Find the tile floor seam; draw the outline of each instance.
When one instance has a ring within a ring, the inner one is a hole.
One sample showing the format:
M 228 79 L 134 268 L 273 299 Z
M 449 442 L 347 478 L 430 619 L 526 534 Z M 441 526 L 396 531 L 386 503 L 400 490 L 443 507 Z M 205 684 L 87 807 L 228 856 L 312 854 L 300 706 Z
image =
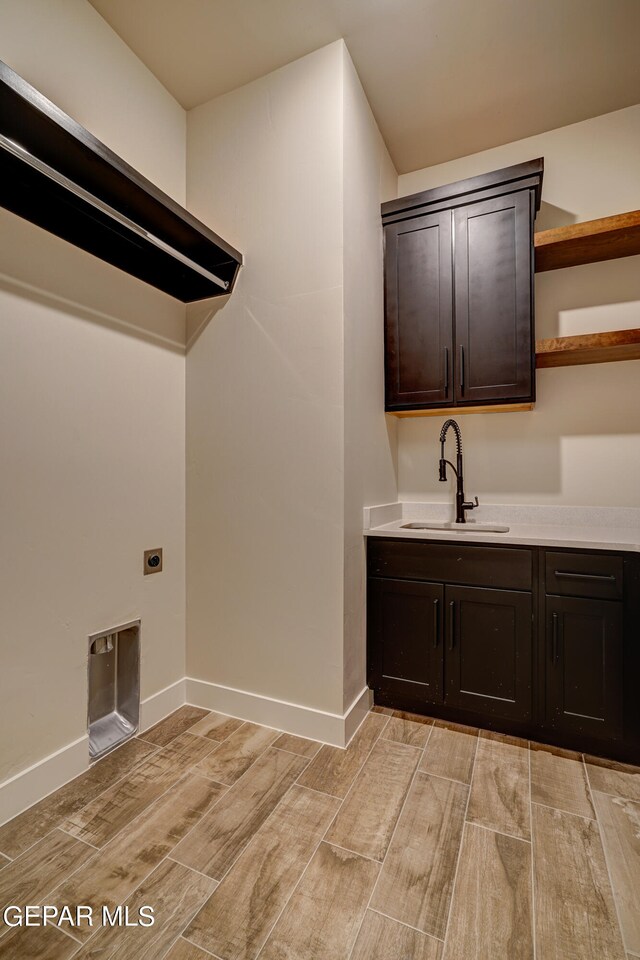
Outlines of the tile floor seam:
M 341 807 L 339 808 L 324 834 L 322 839 L 325 839 L 332 828 L 344 803 L 346 802 L 355 786 L 355 785 L 371 755 L 376 745 L 381 738 L 382 733 L 388 724 L 390 718 L 387 718 L 387 723 L 381 728 L 381 732 L 374 741 L 361 766 L 355 776 L 341 803 Z M 350 853 L 354 853 L 357 851 L 349 851 Z M 371 715 L 370 711 L 367 716 Z
M 205 742 L 212 743 L 215 749 L 225 743 L 228 737 L 223 740 L 219 740 L 216 738 L 208 737 L 201 734 L 192 733 L 189 731 L 185 731 L 191 733 L 192 737 L 193 736 Z
M 390 920 L 416 932 L 425 937 L 435 940 L 440 943 L 444 944 L 444 940 L 436 935 L 426 932 L 404 921 L 402 921 L 385 913 L 377 908 L 368 906 L 367 910 L 385 917 Z
M 72 879 L 74 875 L 85 866 L 85 863 L 89 863 L 92 858 L 79 866 L 51 891 L 54 895 L 56 891 L 65 884 Z M 158 864 L 157 864 L 149 870 L 132 889 L 126 896 L 125 900 L 141 886 L 146 881 L 153 871 L 157 868 Z M 186 837 L 191 831 L 209 811 L 213 809 L 227 791 L 226 791 L 217 798 L 217 799 L 197 820 L 185 835 Z M 95 857 L 99 857 L 111 844 L 119 835 L 123 831 L 119 831 L 113 838 L 93 855 Z M 96 928 L 89 936 L 86 940 L 80 942 L 83 945 L 89 942 L 95 935 L 99 928 Z M 127 825 L 128 827 L 146 814 L 147 810 L 144 810 Z M 172 789 L 171 787 L 149 805 L 149 806 L 153 806 L 160 801 L 161 798 L 165 796 L 168 791 Z M 183 780 L 185 779 L 189 772 L 190 771 L 186 771 L 173 786 L 175 786 Z M 177 841 L 171 849 L 170 854 L 181 841 Z M 160 862 L 168 856 L 167 852 Z
M 553 804 L 545 803 L 532 799 L 531 803 L 543 807 L 554 810 L 556 810 L 561 813 L 565 813 L 592 822 L 597 821 L 597 816 L 591 817 L 576 813 L 575 811 L 566 809 Z
M 600 793 L 613 799 L 621 800 L 627 802 L 640 803 L 640 798 L 636 798 L 632 797 L 609 792 L 605 790 L 598 789 L 594 792 Z M 591 785 L 589 781 L 590 789 L 592 789 Z
M 306 770 L 306 766 L 305 769 L 301 772 L 299 776 L 294 782 L 291 786 L 295 785 L 306 790 L 308 790 L 326 797 L 330 797 L 339 801 L 342 803 L 344 799 L 333 794 L 314 788 L 308 786 L 304 784 L 299 783 L 299 777 L 303 775 Z M 310 764 L 311 759 L 316 759 L 312 757 L 309 761 Z
M 469 821 L 465 819 L 464 823 L 481 829 L 491 833 L 507 837 L 531 845 L 531 840 L 524 837 L 509 833 L 474 821 Z
M 299 878 L 275 920 L 256 955 L 255 960 L 259 960 L 280 919 L 303 879 L 320 846 L 324 841 L 320 839 L 313 851 Z
M 144 763 L 159 754 L 163 748 L 150 744 L 145 741 L 146 745 L 154 747 L 154 750 L 148 754 L 138 762 L 122 776 L 111 783 L 85 804 L 77 810 L 71 816 L 64 816 L 60 822 L 61 823 L 80 813 L 86 809 L 90 804 L 99 799 L 111 789 L 124 781 L 140 767 Z M 129 742 L 133 739 L 139 739 L 138 738 L 130 738 Z M 110 755 L 116 751 L 112 751 Z
M 441 779 L 450 782 L 460 784 L 464 786 L 469 786 L 470 784 L 464 781 L 460 780 L 456 780 L 455 778 L 445 777 L 439 774 L 435 774 L 423 768 L 420 772 L 437 779 Z
M 324 836 L 326 836 L 326 831 L 315 847 L 301 874 L 286 900 L 283 906 L 266 936 L 254 960 L 259 960 L 275 929 L 279 921 L 303 879 L 309 867 L 321 845 L 324 841 Z M 325 796 L 330 796 L 339 801 L 339 805 L 335 815 L 330 825 L 331 826 L 336 818 L 339 814 L 346 800 L 346 794 L 343 799 L 330 794 L 310 788 L 298 783 L 299 777 L 295 781 L 289 789 L 290 789 L 295 785 L 308 789 Z M 362 920 L 360 924 L 347 960 L 350 958 L 358 938 L 362 924 L 366 915 L 366 911 L 368 907 L 365 907 Z M 369 752 L 367 755 L 367 760 L 375 743 L 379 740 L 382 733 L 387 727 L 389 718 L 387 718 L 387 722 L 382 726 L 379 734 L 375 739 Z M 319 751 L 317 752 L 314 758 L 310 758 L 309 762 L 299 776 L 300 776 L 304 773 L 308 766 L 318 755 Z M 382 869 L 381 865 L 373 889 L 374 889 Z M 360 772 L 361 767 L 354 778 L 354 782 Z M 366 717 L 371 715 L 371 711 L 368 711 Z M 371 902 L 371 896 L 368 901 Z M 364 767 L 364 761 L 362 765 Z
M 254 833 L 249 841 L 233 861 L 217 883 L 218 885 L 211 895 L 212 897 L 220 885 L 238 861 L 244 852 L 248 850 L 256 835 L 275 813 L 291 790 L 296 786 L 300 789 L 309 790 L 322 796 L 331 796 L 299 784 L 296 779 L 287 789 L 266 819 Z M 276 919 L 274 923 L 260 947 L 255 959 L 258 959 L 277 923 L 289 902 L 312 860 L 323 841 L 322 836 L 314 849 L 301 874 Z M 338 813 L 341 808 L 344 801 L 336 797 L 331 798 L 339 801 Z M 307 764 L 300 775 L 301 775 L 313 758 L 309 758 Z M 296 755 L 300 759 L 306 759 Z M 197 946 L 197 944 L 192 945 Z M 220 958 L 215 959 L 220 960 Z
M 385 742 L 394 744 L 423 752 L 427 744 L 430 737 L 430 732 L 424 746 L 420 746 L 413 744 L 408 743 L 389 737 L 380 736 L 379 739 L 385 741 Z M 390 720 L 395 718 L 389 718 Z
M 612 874 L 607 853 L 607 848 L 605 843 L 604 832 L 598 815 L 598 811 L 594 797 L 594 791 L 592 787 L 586 762 L 585 763 L 585 769 L 591 802 L 594 811 L 596 815 L 596 823 L 599 837 L 603 853 L 603 857 L 616 917 L 623 947 L 627 954 L 625 931 L 622 923 L 618 900 L 612 878 Z
M 215 960 L 223 960 L 219 956 L 212 953 L 210 951 L 191 940 L 188 939 L 184 934 L 180 934 L 180 935 L 174 943 L 180 939 L 184 940 L 192 946 L 201 951 Z
M 209 877 L 209 879 L 215 879 L 218 884 L 221 884 L 236 864 L 242 855 L 246 852 L 253 842 L 257 834 L 272 818 L 294 786 L 298 786 L 301 789 L 307 789 L 298 784 L 296 780 L 290 784 L 262 823 L 256 829 L 246 844 L 240 850 L 228 867 L 221 876 L 220 879 Z M 299 759 L 306 759 L 300 757 L 295 755 Z
M 328 845 L 336 848 L 348 853 L 362 858 L 368 860 L 381 866 L 383 861 L 370 856 L 361 852 L 349 848 L 330 840 L 326 840 L 326 834 L 321 840 Z
M 285 753 L 304 759 L 311 761 L 315 757 L 307 757 L 304 755 L 291 750 L 273 745 L 273 749 L 277 749 L 281 752 Z
M 243 773 L 236 780 L 229 784 L 222 783 L 222 781 L 214 781 L 219 782 L 229 790 L 242 780 L 244 776 L 248 773 L 259 759 L 270 749 L 280 749 L 274 747 L 273 744 L 278 737 L 276 736 L 272 742 L 267 744 L 261 751 L 260 753 L 256 755 L 254 759 Z M 223 741 L 217 747 L 204 757 L 202 759 L 203 761 L 213 756 L 219 748 L 228 741 Z M 237 733 L 243 728 L 239 727 L 233 734 Z M 274 730 L 274 728 L 264 727 L 267 729 Z M 196 772 L 201 773 L 201 771 L 196 768 Z M 256 726 L 262 727 L 263 725 L 256 724 Z M 209 779 L 213 779 L 210 775 Z M 251 721 L 247 721 L 248 724 Z
M 76 949 L 70 957 L 76 956 L 79 951 L 83 946 L 82 942 L 75 938 L 71 932 L 71 931 L 64 928 L 60 926 L 56 926 L 56 929 L 62 934 L 73 941 L 72 942 L 76 945 Z
M 443 940 L 444 944 L 442 953 L 445 958 L 447 942 L 447 937 L 449 930 L 455 895 L 465 831 L 468 825 L 467 817 L 472 790 L 477 760 L 479 737 L 476 740 L 470 779 L 468 786 L 468 790 L 463 821 L 452 884 L 451 895 L 445 928 L 445 932 Z
M 391 848 L 409 797 L 410 793 L 413 788 L 420 766 L 420 760 L 418 760 L 406 792 L 385 852 L 376 878 L 371 891 L 369 899 L 365 908 L 355 937 L 350 951 L 346 960 L 351 960 L 352 955 L 359 937 L 368 911 L 373 900 L 376 889 L 381 878 L 387 856 Z M 387 721 L 381 732 L 385 730 L 390 718 Z
M 183 770 L 175 781 L 153 799 L 118 830 L 100 848 L 84 840 L 81 841 L 87 843 L 99 852 L 102 852 L 125 830 L 151 807 L 168 793 L 178 783 L 182 781 L 187 774 L 194 773 L 200 776 L 205 776 L 192 764 Z M 228 785 L 222 784 L 218 781 L 214 781 L 211 777 L 205 777 L 210 781 L 224 788 L 224 793 L 217 799 L 220 799 L 229 789 Z M 117 781 L 116 785 L 122 782 L 128 778 L 123 777 L 121 781 Z M 77 837 L 73 834 L 68 834 L 76 839 L 82 839 Z
M 265 755 L 268 750 L 273 749 L 280 749 L 274 747 L 272 743 L 268 743 L 263 749 L 255 758 L 246 770 L 231 784 L 221 784 L 229 790 L 234 787 L 243 780 L 246 775 L 251 771 L 253 767 L 257 762 L 260 759 Z M 213 753 L 206 755 L 211 757 L 215 751 L 211 752 Z M 237 733 L 240 728 L 233 733 Z M 273 728 L 265 728 L 268 729 L 275 729 Z M 228 741 L 223 741 L 224 744 Z M 306 759 L 305 757 L 300 759 Z M 278 751 L 281 752 L 286 752 L 284 751 Z
M 96 852 L 97 852 L 101 849 L 88 841 L 77 837 L 61 826 L 59 826 L 53 829 L 57 829 L 77 842 L 84 844 L 89 847 Z
M 531 866 L 531 914 L 532 940 L 533 960 L 536 960 L 537 954 L 536 931 L 536 910 L 535 887 L 534 850 L 533 816 L 532 775 L 532 765 L 531 761 L 532 753 L 530 744 L 529 743 L 528 754 L 529 776 L 529 811 L 531 846 L 530 854 Z
M 141 764 L 159 752 L 161 748 L 155 747 L 153 751 L 148 754 L 138 762 L 122 776 L 110 783 L 102 790 L 74 812 L 73 816 L 81 812 L 91 803 L 103 796 L 110 789 L 124 780 Z M 46 795 L 5 823 L 0 826 L 3 827 L 22 816 L 38 804 L 50 797 L 90 771 L 93 768 L 90 766 L 87 770 L 68 781 L 60 787 Z M 69 815 L 65 815 L 57 822 L 48 831 L 22 851 L 19 855 L 20 856 L 27 852 L 48 835 L 55 829 L 59 828 L 59 824 L 70 818 Z M 117 749 L 121 749 L 125 744 L 113 751 L 110 751 L 109 756 L 113 755 Z M 127 743 L 139 738 L 132 737 L 124 743 Z M 0 848 L 0 852 L 5 856 L 9 856 L 3 852 Z M 154 746 L 149 744 L 145 740 L 145 745 L 150 746 Z M 18 857 L 8 858 L 14 861 Z
M 201 876 L 209 881 L 218 885 L 220 882 L 206 874 L 173 858 L 171 854 L 167 854 L 161 863 L 167 860 L 175 864 Z
M 31 850 L 46 839 L 57 829 L 76 842 L 89 847 L 94 851 L 88 858 L 68 873 L 65 877 L 50 888 L 37 898 L 39 902 L 36 905 L 41 907 L 45 905 L 48 898 L 53 896 L 60 886 L 67 882 L 76 873 L 97 854 L 102 851 L 64 831 L 60 827 L 56 827 L 48 833 L 28 849 Z M 80 941 L 68 930 L 63 927 L 56 925 L 56 929 L 65 934 L 75 942 L 82 946 L 82 941 Z M 21 858 L 17 858 L 12 862 L 16 862 Z M 25 855 L 30 851 L 26 851 L 21 857 Z
M 216 886 L 209 896 L 213 895 L 219 883 L 212 878 L 195 870 L 194 869 L 174 860 L 167 854 L 126 896 L 123 902 L 126 904 L 139 890 L 142 886 L 157 869 L 164 863 L 168 861 L 194 873 L 199 874 L 212 883 L 216 883 Z M 101 930 L 106 929 L 102 923 L 100 926 L 96 927 L 85 941 L 79 941 L 79 950 L 81 949 L 88 943 L 93 940 Z M 174 941 L 170 944 L 170 948 L 182 936 L 183 932 L 204 904 L 200 904 L 195 910 L 184 927 L 178 934 Z M 68 935 L 77 942 L 70 933 Z M 72 955 L 76 956 L 77 951 Z M 116 956 L 115 952 L 112 957 Z M 68 960 L 72 960 L 71 956 Z
M 207 904 L 218 888 L 219 882 L 215 881 L 203 874 L 199 874 L 216 885 L 208 896 L 195 908 L 182 928 L 170 945 L 164 956 L 168 953 L 179 939 L 184 936 L 186 929 L 195 918 L 200 911 Z M 198 875 L 200 871 L 196 871 L 192 868 L 174 861 L 167 855 L 162 862 L 169 860 L 179 866 Z
M 229 785 L 224 784 L 217 780 L 215 778 L 204 773 L 195 766 L 189 767 L 187 772 L 194 772 L 198 775 L 221 787 L 225 787 L 225 792 L 230 789 Z
M 136 734 L 136 738 L 142 740 L 146 743 L 154 746 L 153 742 L 146 739 L 145 735 L 159 726 L 175 714 L 186 707 L 190 706 L 196 709 L 201 709 L 206 711 L 205 716 L 197 719 L 188 727 L 180 733 L 171 738 L 165 745 L 158 745 L 161 749 L 167 746 L 180 736 L 189 731 L 194 726 L 213 712 L 205 708 L 199 708 L 194 705 L 188 704 L 183 704 L 164 717 L 155 724 L 150 727 L 141 734 Z
M 202 821 L 218 804 L 228 793 L 230 789 L 229 787 L 223 784 L 219 785 L 225 788 L 222 793 L 218 797 L 205 811 L 196 821 L 189 829 L 180 840 L 176 842 L 169 852 L 165 854 L 165 858 L 170 857 L 170 855 L 182 841 L 186 839 L 191 833 Z M 210 782 L 218 784 L 218 781 L 214 781 L 208 777 L 203 777 Z M 188 866 L 180 861 L 174 861 L 178 863 L 182 866 Z M 216 878 L 208 877 L 209 880 L 216 880 Z M 199 773 L 198 771 L 198 775 L 205 776 Z M 192 869 L 191 866 L 187 868 Z M 178 783 L 181 781 L 179 779 Z

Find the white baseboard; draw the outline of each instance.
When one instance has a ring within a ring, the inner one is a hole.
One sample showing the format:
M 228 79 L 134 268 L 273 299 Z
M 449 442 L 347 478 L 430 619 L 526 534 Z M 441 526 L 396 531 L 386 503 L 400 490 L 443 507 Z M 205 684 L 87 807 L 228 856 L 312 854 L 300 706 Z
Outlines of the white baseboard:
M 144 732 L 180 707 L 185 704 L 186 677 L 179 680 L 142 701 L 140 713 L 140 732 Z
M 0 824 L 6 822 L 85 771 L 89 765 L 89 737 L 85 735 L 39 761 L 0 784 Z
M 367 687 L 365 687 L 348 709 L 345 715 L 345 746 L 349 743 L 352 738 L 370 710 L 373 703 L 373 691 Z
M 61 748 L 0 784 L 0 825 L 21 813 L 89 768 L 89 739 L 87 733 L 77 740 Z M 185 677 L 141 702 L 141 714 L 140 731 L 146 730 L 185 703 Z
M 369 711 L 372 693 L 365 687 L 343 714 L 331 713 L 192 678 L 183 678 L 142 701 L 140 731 L 146 730 L 186 703 L 219 712 L 304 737 L 341 747 L 346 746 Z M 0 784 L 0 825 L 13 818 L 88 769 L 89 765 L 88 735 L 86 734 Z
M 267 726 L 303 737 L 342 747 L 347 744 L 366 715 L 370 700 L 370 691 L 365 687 L 344 714 L 331 713 L 300 705 L 197 679 L 186 678 L 186 703 Z

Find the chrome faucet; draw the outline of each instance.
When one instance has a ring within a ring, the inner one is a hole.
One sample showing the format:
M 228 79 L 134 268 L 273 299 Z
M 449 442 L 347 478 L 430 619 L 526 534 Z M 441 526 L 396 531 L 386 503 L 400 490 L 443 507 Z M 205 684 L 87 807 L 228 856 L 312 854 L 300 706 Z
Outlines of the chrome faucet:
M 439 479 L 442 483 L 447 480 L 446 468 L 447 464 L 453 469 L 457 479 L 456 498 L 456 523 L 466 523 L 465 511 L 474 509 L 479 506 L 478 497 L 475 497 L 475 502 L 466 502 L 464 493 L 463 476 L 463 464 L 461 431 L 456 421 L 449 418 L 443 425 L 440 435 L 441 453 L 439 464 Z M 456 437 L 456 467 L 444 457 L 446 437 L 449 428 L 453 429 Z

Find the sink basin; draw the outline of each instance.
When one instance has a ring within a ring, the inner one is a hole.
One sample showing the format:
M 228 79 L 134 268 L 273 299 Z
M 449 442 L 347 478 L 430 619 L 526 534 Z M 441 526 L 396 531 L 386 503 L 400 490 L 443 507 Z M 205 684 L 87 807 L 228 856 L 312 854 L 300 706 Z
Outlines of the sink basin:
M 475 522 L 468 522 L 464 524 L 460 524 L 453 522 L 434 522 L 419 521 L 407 523 L 402 525 L 402 529 L 427 530 L 450 530 L 459 533 L 475 533 L 488 532 L 505 533 L 509 531 L 509 527 L 495 524 Z

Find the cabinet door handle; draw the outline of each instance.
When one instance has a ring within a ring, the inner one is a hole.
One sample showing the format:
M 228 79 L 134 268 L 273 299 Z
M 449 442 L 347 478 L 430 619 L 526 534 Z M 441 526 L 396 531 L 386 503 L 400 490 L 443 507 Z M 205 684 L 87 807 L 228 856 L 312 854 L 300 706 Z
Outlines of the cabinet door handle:
M 555 570 L 554 575 L 559 578 L 592 581 L 615 581 L 615 575 L 590 574 L 570 571 L 563 571 Z
M 463 394 L 464 390 L 465 376 L 464 365 L 465 361 L 464 356 L 464 346 L 460 344 L 460 389 Z
M 444 350 L 444 389 L 445 397 L 448 393 L 449 387 L 449 349 L 445 345 Z
M 449 606 L 450 611 L 449 626 L 449 649 L 451 652 L 454 648 L 455 638 L 455 601 L 450 601 Z
M 438 648 L 439 638 L 439 599 L 435 599 L 433 602 L 433 630 L 434 634 L 433 643 L 433 647 Z
M 552 662 L 554 666 L 557 664 L 558 658 L 558 615 L 555 611 L 552 615 Z

